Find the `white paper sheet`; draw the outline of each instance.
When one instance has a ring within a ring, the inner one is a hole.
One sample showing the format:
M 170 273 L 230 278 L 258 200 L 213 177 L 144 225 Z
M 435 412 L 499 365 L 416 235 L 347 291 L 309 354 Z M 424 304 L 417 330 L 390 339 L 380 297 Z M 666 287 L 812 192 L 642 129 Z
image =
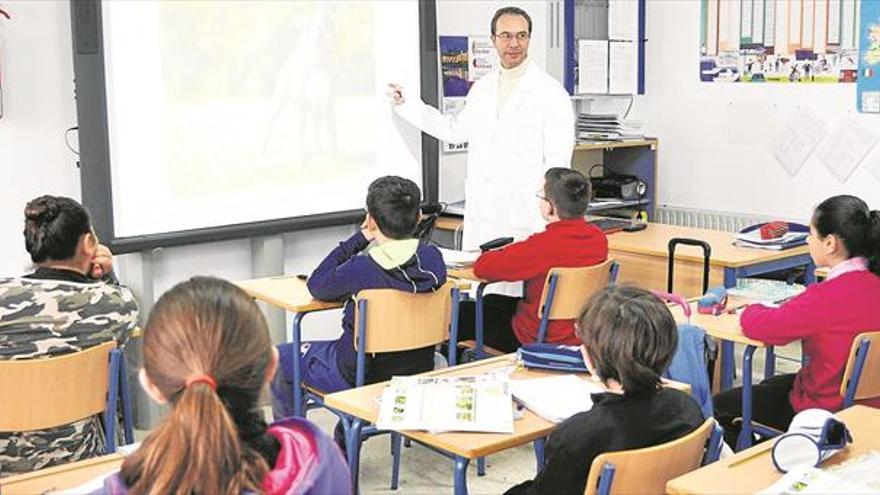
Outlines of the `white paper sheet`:
M 611 0 L 608 6 L 608 38 L 611 40 L 623 40 L 636 41 L 638 33 L 638 0 Z
M 633 42 L 620 41 L 622 42 L 611 41 L 609 44 L 609 75 L 608 92 L 611 94 L 633 94 L 637 93 L 637 44 Z
M 578 85 L 577 92 L 581 94 L 604 94 L 608 92 L 608 42 L 604 40 L 578 40 Z
M 599 384 L 582 379 L 572 374 L 566 374 L 534 379 L 520 380 L 514 380 L 510 382 L 513 397 L 536 414 L 549 421 L 558 423 L 578 413 L 590 410 L 593 404 L 590 394 L 605 392 L 604 388 Z
M 818 151 L 818 157 L 841 183 L 846 181 L 872 148 L 877 144 L 877 135 L 862 125 L 854 117 L 848 117 L 835 129 Z
M 776 160 L 793 176 L 800 170 L 817 145 L 827 135 L 826 125 L 808 107 L 799 107 L 778 138 L 773 150 Z

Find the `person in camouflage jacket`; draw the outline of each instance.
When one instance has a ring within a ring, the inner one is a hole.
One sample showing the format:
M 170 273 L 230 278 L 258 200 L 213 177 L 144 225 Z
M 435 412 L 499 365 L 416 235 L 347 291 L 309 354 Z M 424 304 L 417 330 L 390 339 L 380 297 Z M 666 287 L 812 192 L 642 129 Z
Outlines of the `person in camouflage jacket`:
M 119 285 L 112 271 L 112 255 L 107 248 L 99 244 L 92 231 L 88 213 L 80 204 L 68 198 L 43 196 L 28 203 L 25 212 L 25 244 L 37 268 L 33 273 L 21 277 L 0 279 L 0 360 L 38 359 L 76 352 L 112 340 L 123 346 L 138 322 L 138 305 L 130 290 Z M 48 429 L 23 432 L 0 432 L 0 477 L 88 458 L 103 453 L 104 443 L 100 417 L 95 417 Z

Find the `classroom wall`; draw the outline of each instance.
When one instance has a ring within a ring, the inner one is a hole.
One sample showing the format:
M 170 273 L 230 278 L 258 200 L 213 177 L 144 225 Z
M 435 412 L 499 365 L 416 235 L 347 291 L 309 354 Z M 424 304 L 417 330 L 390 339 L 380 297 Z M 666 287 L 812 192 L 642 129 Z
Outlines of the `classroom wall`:
M 3 94 L 3 116 L 0 120 L 0 230 L 3 234 L 0 244 L 0 275 L 21 273 L 30 262 L 22 246 L 23 208 L 27 200 L 44 193 L 79 197 L 79 172 L 76 166 L 76 156 L 65 147 L 64 130 L 77 124 L 73 96 L 73 72 L 70 52 L 71 38 L 69 16 L 66 2 L 7 1 L 0 4 L 13 18 L 8 21 L 0 16 L 0 84 Z
M 880 137 L 880 116 L 856 113 L 855 84 L 788 84 L 700 83 L 698 73 L 700 42 L 700 2 L 692 0 L 649 0 L 647 6 L 646 94 L 637 99 L 631 116 L 644 119 L 651 134 L 659 137 L 659 203 L 667 205 L 807 219 L 814 205 L 830 195 L 846 193 L 862 196 L 874 209 L 880 208 L 880 180 L 867 170 L 866 164 L 880 161 L 880 146 L 874 148 L 845 183 L 839 183 L 814 153 L 795 177 L 791 177 L 774 157 L 770 148 L 799 105 L 806 106 L 822 119 L 830 134 L 844 118 L 852 116 Z

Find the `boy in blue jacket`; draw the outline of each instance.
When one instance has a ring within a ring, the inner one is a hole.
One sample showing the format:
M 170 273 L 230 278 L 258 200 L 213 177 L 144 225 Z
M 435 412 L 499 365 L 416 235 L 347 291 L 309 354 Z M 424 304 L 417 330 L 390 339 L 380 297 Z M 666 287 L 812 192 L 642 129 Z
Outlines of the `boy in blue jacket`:
M 411 180 L 387 175 L 376 180 L 369 186 L 367 197 L 367 215 L 359 231 L 332 250 L 308 278 L 308 288 L 315 298 L 326 301 L 345 301 L 342 324 L 343 334 L 338 340 L 303 343 L 301 350 L 303 383 L 328 393 L 352 388 L 355 383 L 357 353 L 354 347 L 354 297 L 360 290 L 389 288 L 414 293 L 434 291 L 446 282 L 446 268 L 440 252 L 436 247 L 421 244 L 413 236 L 420 217 L 420 190 Z M 409 375 L 433 369 L 433 346 L 414 350 L 367 355 L 366 382 L 372 383 L 388 380 L 393 375 Z M 280 366 L 272 385 L 273 405 L 276 419 L 293 415 L 292 344 L 283 344 L 279 346 Z

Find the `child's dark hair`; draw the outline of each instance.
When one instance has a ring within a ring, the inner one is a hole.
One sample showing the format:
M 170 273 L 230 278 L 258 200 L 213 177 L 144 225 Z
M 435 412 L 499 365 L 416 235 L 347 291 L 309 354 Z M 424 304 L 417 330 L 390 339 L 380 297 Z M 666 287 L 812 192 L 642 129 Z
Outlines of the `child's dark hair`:
M 47 260 L 67 260 L 73 258 L 76 253 L 77 246 L 82 235 L 91 232 L 91 223 L 89 214 L 85 208 L 74 200 L 69 198 L 44 195 L 29 201 L 24 210 L 25 219 L 24 234 L 26 248 L 34 263 L 41 263 Z
M 560 167 L 548 169 L 544 176 L 545 180 L 544 191 L 546 199 L 552 203 L 560 219 L 565 219 L 584 217 L 591 197 L 591 186 L 589 180 L 582 174 L 576 170 Z
M 375 221 L 383 234 L 392 239 L 404 239 L 412 236 L 418 223 L 420 211 L 420 202 L 421 194 L 419 188 L 413 181 L 397 176 L 384 176 L 373 181 L 369 186 L 366 203 L 368 212 Z
M 618 381 L 628 396 L 655 392 L 661 387 L 661 375 L 669 367 L 677 347 L 678 337 L 677 325 L 666 305 L 650 292 L 640 288 L 623 285 L 611 285 L 596 294 L 582 310 L 576 325 L 577 333 L 585 346 L 596 372 L 603 381 L 611 379 Z
M 863 200 L 857 197 L 849 195 L 839 195 L 828 198 L 816 207 L 811 221 L 812 225 L 821 237 L 833 234 L 839 238 L 851 257 L 863 256 L 867 259 L 870 271 L 880 276 L 880 211 L 875 210 L 871 211 Z
M 138 450 L 126 458 L 120 471 L 132 494 L 151 493 L 229 493 L 258 492 L 270 465 L 263 453 L 272 451 L 263 418 L 258 408 L 260 394 L 272 356 L 272 346 L 264 317 L 252 298 L 234 284 L 213 277 L 196 277 L 178 284 L 160 297 L 150 313 L 143 336 L 143 367 L 152 383 L 172 405 L 171 411 L 161 424 L 150 433 Z M 190 379 L 206 374 L 216 385 Z

